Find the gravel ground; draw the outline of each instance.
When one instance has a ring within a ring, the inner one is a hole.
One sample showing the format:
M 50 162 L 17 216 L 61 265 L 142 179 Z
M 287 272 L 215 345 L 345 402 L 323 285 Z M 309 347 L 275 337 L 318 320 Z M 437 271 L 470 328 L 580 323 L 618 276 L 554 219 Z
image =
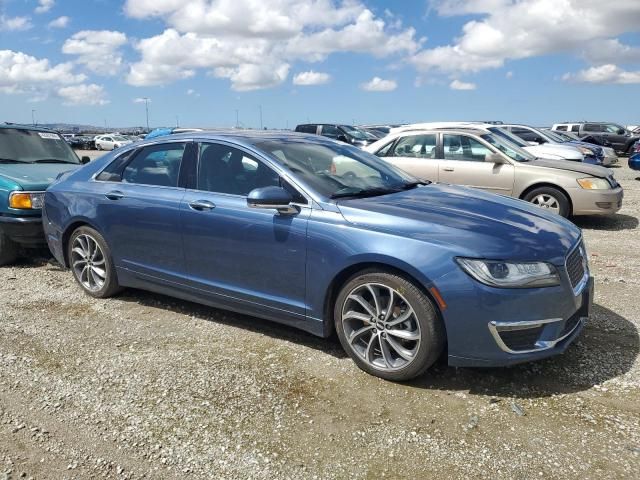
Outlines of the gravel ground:
M 0 271 L 0 479 L 131 478 L 265 478 L 374 479 L 383 478 L 637 478 L 640 470 L 640 417 L 639 306 L 636 281 L 640 278 L 640 179 L 624 162 L 615 172 L 627 192 L 623 209 L 613 218 L 580 218 L 596 279 L 595 313 L 580 339 L 562 356 L 533 364 L 501 369 L 453 369 L 440 362 L 419 380 L 404 384 L 386 382 L 364 374 L 344 355 L 336 339 L 324 340 L 272 323 L 139 291 L 128 291 L 113 300 L 94 300 L 82 294 L 69 273 L 42 257 Z

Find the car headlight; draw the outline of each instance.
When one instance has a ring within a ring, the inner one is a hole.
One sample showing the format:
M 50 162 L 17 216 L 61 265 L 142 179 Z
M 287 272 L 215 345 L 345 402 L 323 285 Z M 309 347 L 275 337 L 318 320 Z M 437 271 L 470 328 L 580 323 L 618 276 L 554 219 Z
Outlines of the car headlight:
M 592 150 L 588 148 L 584 147 L 578 147 L 580 151 L 583 155 L 595 155 L 595 152 Z
M 612 188 L 610 184 L 606 179 L 593 177 L 588 177 L 577 179 L 577 182 L 581 188 L 586 189 L 593 190 L 608 189 Z
M 43 206 L 44 196 L 44 192 L 28 192 L 14 191 L 9 196 L 9 207 L 15 209 L 41 209 Z
M 464 258 L 457 258 L 456 260 L 466 273 L 481 283 L 494 287 L 507 288 L 530 288 L 556 286 L 560 284 L 560 280 L 556 267 L 546 262 L 513 262 Z

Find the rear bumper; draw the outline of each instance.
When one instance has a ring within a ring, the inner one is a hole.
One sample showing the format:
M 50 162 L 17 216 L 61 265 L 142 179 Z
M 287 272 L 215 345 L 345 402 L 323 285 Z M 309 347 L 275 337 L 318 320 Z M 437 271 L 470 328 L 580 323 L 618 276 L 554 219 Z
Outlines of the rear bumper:
M 609 190 L 601 190 L 571 189 L 570 194 L 573 206 L 573 215 L 579 215 L 610 214 L 616 213 L 622 206 L 622 202 L 624 194 L 622 187 Z
M 42 218 L 39 216 L 19 217 L 7 216 L 0 216 L 0 230 L 14 242 L 22 246 L 31 247 L 41 247 L 46 246 L 42 223 Z

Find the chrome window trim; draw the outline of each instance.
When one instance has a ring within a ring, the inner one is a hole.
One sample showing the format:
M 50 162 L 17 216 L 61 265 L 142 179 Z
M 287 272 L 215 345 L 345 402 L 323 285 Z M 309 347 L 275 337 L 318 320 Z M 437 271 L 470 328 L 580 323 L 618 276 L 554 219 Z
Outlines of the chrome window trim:
M 579 317 L 578 323 L 568 332 L 555 340 L 539 340 L 535 343 L 536 347 L 532 349 L 522 350 L 512 350 L 506 345 L 500 336 L 500 329 L 507 330 L 521 330 L 538 327 L 542 325 L 563 321 L 565 319 L 557 318 L 519 322 L 502 322 L 492 321 L 488 323 L 488 327 L 499 348 L 503 351 L 510 354 L 524 354 L 542 351 L 550 349 L 573 334 L 577 328 L 586 323 L 588 317 Z

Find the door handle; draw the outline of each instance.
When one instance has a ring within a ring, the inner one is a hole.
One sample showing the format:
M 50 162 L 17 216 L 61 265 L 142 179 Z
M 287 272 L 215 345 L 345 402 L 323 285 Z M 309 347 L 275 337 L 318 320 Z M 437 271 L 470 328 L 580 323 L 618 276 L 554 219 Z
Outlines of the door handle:
M 454 168 L 452 167 L 443 167 L 443 170 L 449 172 L 453 172 L 454 170 Z
M 204 200 L 198 200 L 189 203 L 189 207 L 194 210 L 199 211 L 207 211 L 211 210 L 215 208 L 215 204 L 211 202 Z
M 111 200 L 118 200 L 123 198 L 124 196 L 124 194 L 122 192 L 118 191 L 113 191 L 108 193 L 107 194 L 106 192 L 105 197 Z

